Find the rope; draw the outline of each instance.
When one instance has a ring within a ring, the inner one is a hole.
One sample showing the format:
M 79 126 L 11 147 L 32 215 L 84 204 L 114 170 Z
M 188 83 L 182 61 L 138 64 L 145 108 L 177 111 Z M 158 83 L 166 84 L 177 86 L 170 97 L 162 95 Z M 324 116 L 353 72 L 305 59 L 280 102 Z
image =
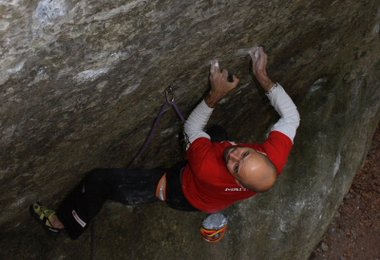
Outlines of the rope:
M 186 121 L 184 117 L 179 108 L 174 100 L 173 101 L 171 104 L 174 109 L 176 112 L 178 116 L 182 122 L 183 123 Z
M 161 107 L 157 116 L 154 121 L 153 125 L 148 135 L 143 144 L 140 148 L 136 155 L 135 155 L 127 166 L 127 168 L 129 168 L 136 162 L 140 159 L 142 155 L 148 147 L 150 144 L 153 138 L 158 127 L 160 121 L 164 113 L 168 110 L 168 106 L 170 106 L 166 103 L 164 103 Z

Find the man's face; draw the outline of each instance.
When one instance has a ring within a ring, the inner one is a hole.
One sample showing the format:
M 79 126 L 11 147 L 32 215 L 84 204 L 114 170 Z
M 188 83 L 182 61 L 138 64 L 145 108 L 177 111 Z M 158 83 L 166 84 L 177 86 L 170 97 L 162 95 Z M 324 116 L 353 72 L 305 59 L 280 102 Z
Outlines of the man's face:
M 252 156 L 256 156 L 256 152 L 257 153 L 254 149 L 247 147 L 236 146 L 232 146 L 232 147 L 226 149 L 224 153 L 224 157 L 226 164 L 227 168 L 232 175 L 236 177 L 240 175 L 239 174 L 240 169 L 244 167 L 245 162 L 251 158 Z
M 248 147 L 237 146 L 233 146 L 226 149 L 224 153 L 224 157 L 228 171 L 231 173 L 237 183 L 241 186 L 247 189 L 257 192 L 263 192 L 269 190 L 274 184 L 276 180 L 277 175 L 274 166 L 269 161 L 266 154 L 262 152 Z

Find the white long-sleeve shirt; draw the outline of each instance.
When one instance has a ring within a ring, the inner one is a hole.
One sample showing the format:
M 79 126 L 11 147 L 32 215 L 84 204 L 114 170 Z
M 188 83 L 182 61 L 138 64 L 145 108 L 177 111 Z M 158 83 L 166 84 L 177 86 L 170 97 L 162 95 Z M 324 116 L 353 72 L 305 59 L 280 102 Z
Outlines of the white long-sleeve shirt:
M 300 122 L 300 117 L 297 108 L 292 100 L 280 84 L 276 83 L 266 94 L 272 105 L 280 116 L 280 119 L 275 123 L 271 129 L 271 131 L 278 131 L 288 136 L 291 140 L 293 142 L 298 127 Z M 204 130 L 205 127 L 214 109 L 209 107 L 203 99 L 192 112 L 186 121 L 184 127 L 184 132 L 187 143 L 187 149 L 192 142 L 199 138 L 204 137 L 210 139 L 210 137 Z

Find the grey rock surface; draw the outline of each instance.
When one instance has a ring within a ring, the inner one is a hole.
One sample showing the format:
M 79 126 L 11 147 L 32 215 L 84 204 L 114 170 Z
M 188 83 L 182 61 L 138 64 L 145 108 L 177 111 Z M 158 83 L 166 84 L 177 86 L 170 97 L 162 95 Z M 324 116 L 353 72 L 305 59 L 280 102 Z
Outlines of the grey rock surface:
M 95 221 L 95 255 L 100 259 L 306 259 L 325 231 L 367 152 L 371 138 L 380 118 L 380 92 L 379 87 L 380 63 L 380 3 L 375 0 L 343 1 L 236 1 L 195 1 L 139 0 L 129 1 L 12 0 L 0 2 L 0 144 L 1 148 L 0 161 L 0 259 L 88 259 L 91 254 L 89 231 L 76 242 L 64 237 L 50 238 L 29 217 L 27 208 L 32 201 L 39 200 L 54 207 L 87 170 L 97 167 L 125 167 L 143 142 L 164 99 L 163 92 L 168 85 L 175 83 L 176 102 L 187 115 L 207 90 L 208 66 L 210 59 L 219 58 L 221 65 L 231 70 L 241 78 L 241 87 L 215 110 L 211 121 L 224 125 L 237 141 L 260 141 L 277 116 L 253 81 L 249 71 L 248 49 L 257 44 L 264 44 L 269 54 L 269 71 L 272 77 L 282 83 L 297 104 L 302 120 L 289 163 L 274 189 L 224 211 L 229 218 L 229 232 L 221 243 L 211 245 L 201 240 L 198 230 L 205 214 L 178 212 L 159 204 L 133 209 L 113 203 L 107 203 Z M 140 165 L 145 167 L 168 166 L 184 157 L 178 138 L 182 126 L 174 112 L 169 111 L 164 116 L 157 135 Z

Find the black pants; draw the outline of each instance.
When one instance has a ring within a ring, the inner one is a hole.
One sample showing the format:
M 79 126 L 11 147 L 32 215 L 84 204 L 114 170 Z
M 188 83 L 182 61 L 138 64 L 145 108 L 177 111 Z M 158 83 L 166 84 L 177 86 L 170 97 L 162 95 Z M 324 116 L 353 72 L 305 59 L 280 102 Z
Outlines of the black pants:
M 165 172 L 167 173 L 167 199 L 166 203 L 171 207 L 178 210 L 193 211 L 197 210 L 188 203 L 182 192 L 180 176 L 180 170 L 182 167 L 178 166 L 171 169 L 164 169 L 158 168 L 146 170 L 147 169 L 95 169 L 89 172 L 82 180 L 65 198 L 61 203 L 57 211 L 58 217 L 64 225 L 67 232 L 72 239 L 78 238 L 87 228 L 90 222 L 100 210 L 105 201 L 110 200 L 133 206 L 156 202 L 160 201 L 155 196 L 156 187 L 160 179 Z
M 133 206 L 160 201 L 155 196 L 156 187 L 160 179 L 165 172 L 167 173 L 167 198 L 166 202 L 169 207 L 180 210 L 189 211 L 198 211 L 186 199 L 182 191 L 181 178 L 181 171 L 186 162 L 182 162 L 169 169 L 160 168 L 150 169 L 95 169 L 89 172 L 82 180 L 65 198 L 61 203 L 57 211 L 58 217 L 64 225 L 67 232 L 72 239 L 78 238 L 87 228 L 90 222 L 100 210 L 105 201 L 110 200 Z M 224 129 L 217 126 L 213 126 L 208 130 L 212 141 L 219 141 L 226 140 L 227 136 Z

